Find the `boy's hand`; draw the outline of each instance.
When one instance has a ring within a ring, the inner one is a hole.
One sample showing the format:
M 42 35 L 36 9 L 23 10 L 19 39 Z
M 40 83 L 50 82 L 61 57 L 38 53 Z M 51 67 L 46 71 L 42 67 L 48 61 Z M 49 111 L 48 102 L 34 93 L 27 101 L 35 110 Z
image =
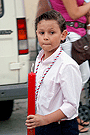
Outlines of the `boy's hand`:
M 27 119 L 25 124 L 27 127 L 27 129 L 31 129 L 41 126 L 48 124 L 46 123 L 44 117 L 45 119 L 45 116 L 36 114 L 37 115 L 31 115 L 27 116 Z

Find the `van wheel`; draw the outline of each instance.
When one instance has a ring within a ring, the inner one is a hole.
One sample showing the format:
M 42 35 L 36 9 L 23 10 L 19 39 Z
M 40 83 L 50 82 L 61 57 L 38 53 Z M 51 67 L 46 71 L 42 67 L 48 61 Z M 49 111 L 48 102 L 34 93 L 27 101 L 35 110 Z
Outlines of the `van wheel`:
M 8 120 L 10 117 L 12 113 L 13 109 L 14 101 L 12 100 L 8 100 L 6 101 L 0 101 L 0 121 Z

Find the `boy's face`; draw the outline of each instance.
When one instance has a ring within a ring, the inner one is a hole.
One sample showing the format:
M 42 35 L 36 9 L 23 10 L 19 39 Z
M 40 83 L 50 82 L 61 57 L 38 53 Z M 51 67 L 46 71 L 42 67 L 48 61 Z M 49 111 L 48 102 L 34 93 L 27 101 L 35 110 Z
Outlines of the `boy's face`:
M 66 37 L 67 32 L 66 30 L 61 33 L 61 31 L 57 22 L 58 21 L 52 20 L 42 20 L 38 23 L 37 27 L 37 31 L 36 31 L 39 43 L 41 47 L 44 51 L 45 52 L 52 54 L 55 50 L 56 52 L 56 50 L 60 45 L 61 40 L 64 40 Z

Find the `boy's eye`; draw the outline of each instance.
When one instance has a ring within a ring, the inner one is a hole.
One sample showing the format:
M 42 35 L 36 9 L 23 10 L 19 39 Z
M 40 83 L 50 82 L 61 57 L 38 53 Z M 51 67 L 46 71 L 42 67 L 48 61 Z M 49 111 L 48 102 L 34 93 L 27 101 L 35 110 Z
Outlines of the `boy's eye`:
M 53 30 L 52 32 L 49 33 L 54 34 Z
M 44 32 L 40 32 L 40 34 L 44 34 Z

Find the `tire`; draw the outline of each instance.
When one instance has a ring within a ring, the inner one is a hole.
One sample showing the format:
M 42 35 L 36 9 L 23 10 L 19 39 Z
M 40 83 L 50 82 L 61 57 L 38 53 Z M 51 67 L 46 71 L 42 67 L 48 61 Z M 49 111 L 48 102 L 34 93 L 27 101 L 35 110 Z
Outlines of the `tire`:
M 85 105 L 83 105 L 79 107 L 79 115 L 80 119 L 85 120 L 83 121 L 88 121 L 90 118 L 90 112 L 89 108 Z
M 8 120 L 10 117 L 12 113 L 13 109 L 14 101 L 12 100 L 8 100 L 6 101 L 0 101 L 0 121 Z

